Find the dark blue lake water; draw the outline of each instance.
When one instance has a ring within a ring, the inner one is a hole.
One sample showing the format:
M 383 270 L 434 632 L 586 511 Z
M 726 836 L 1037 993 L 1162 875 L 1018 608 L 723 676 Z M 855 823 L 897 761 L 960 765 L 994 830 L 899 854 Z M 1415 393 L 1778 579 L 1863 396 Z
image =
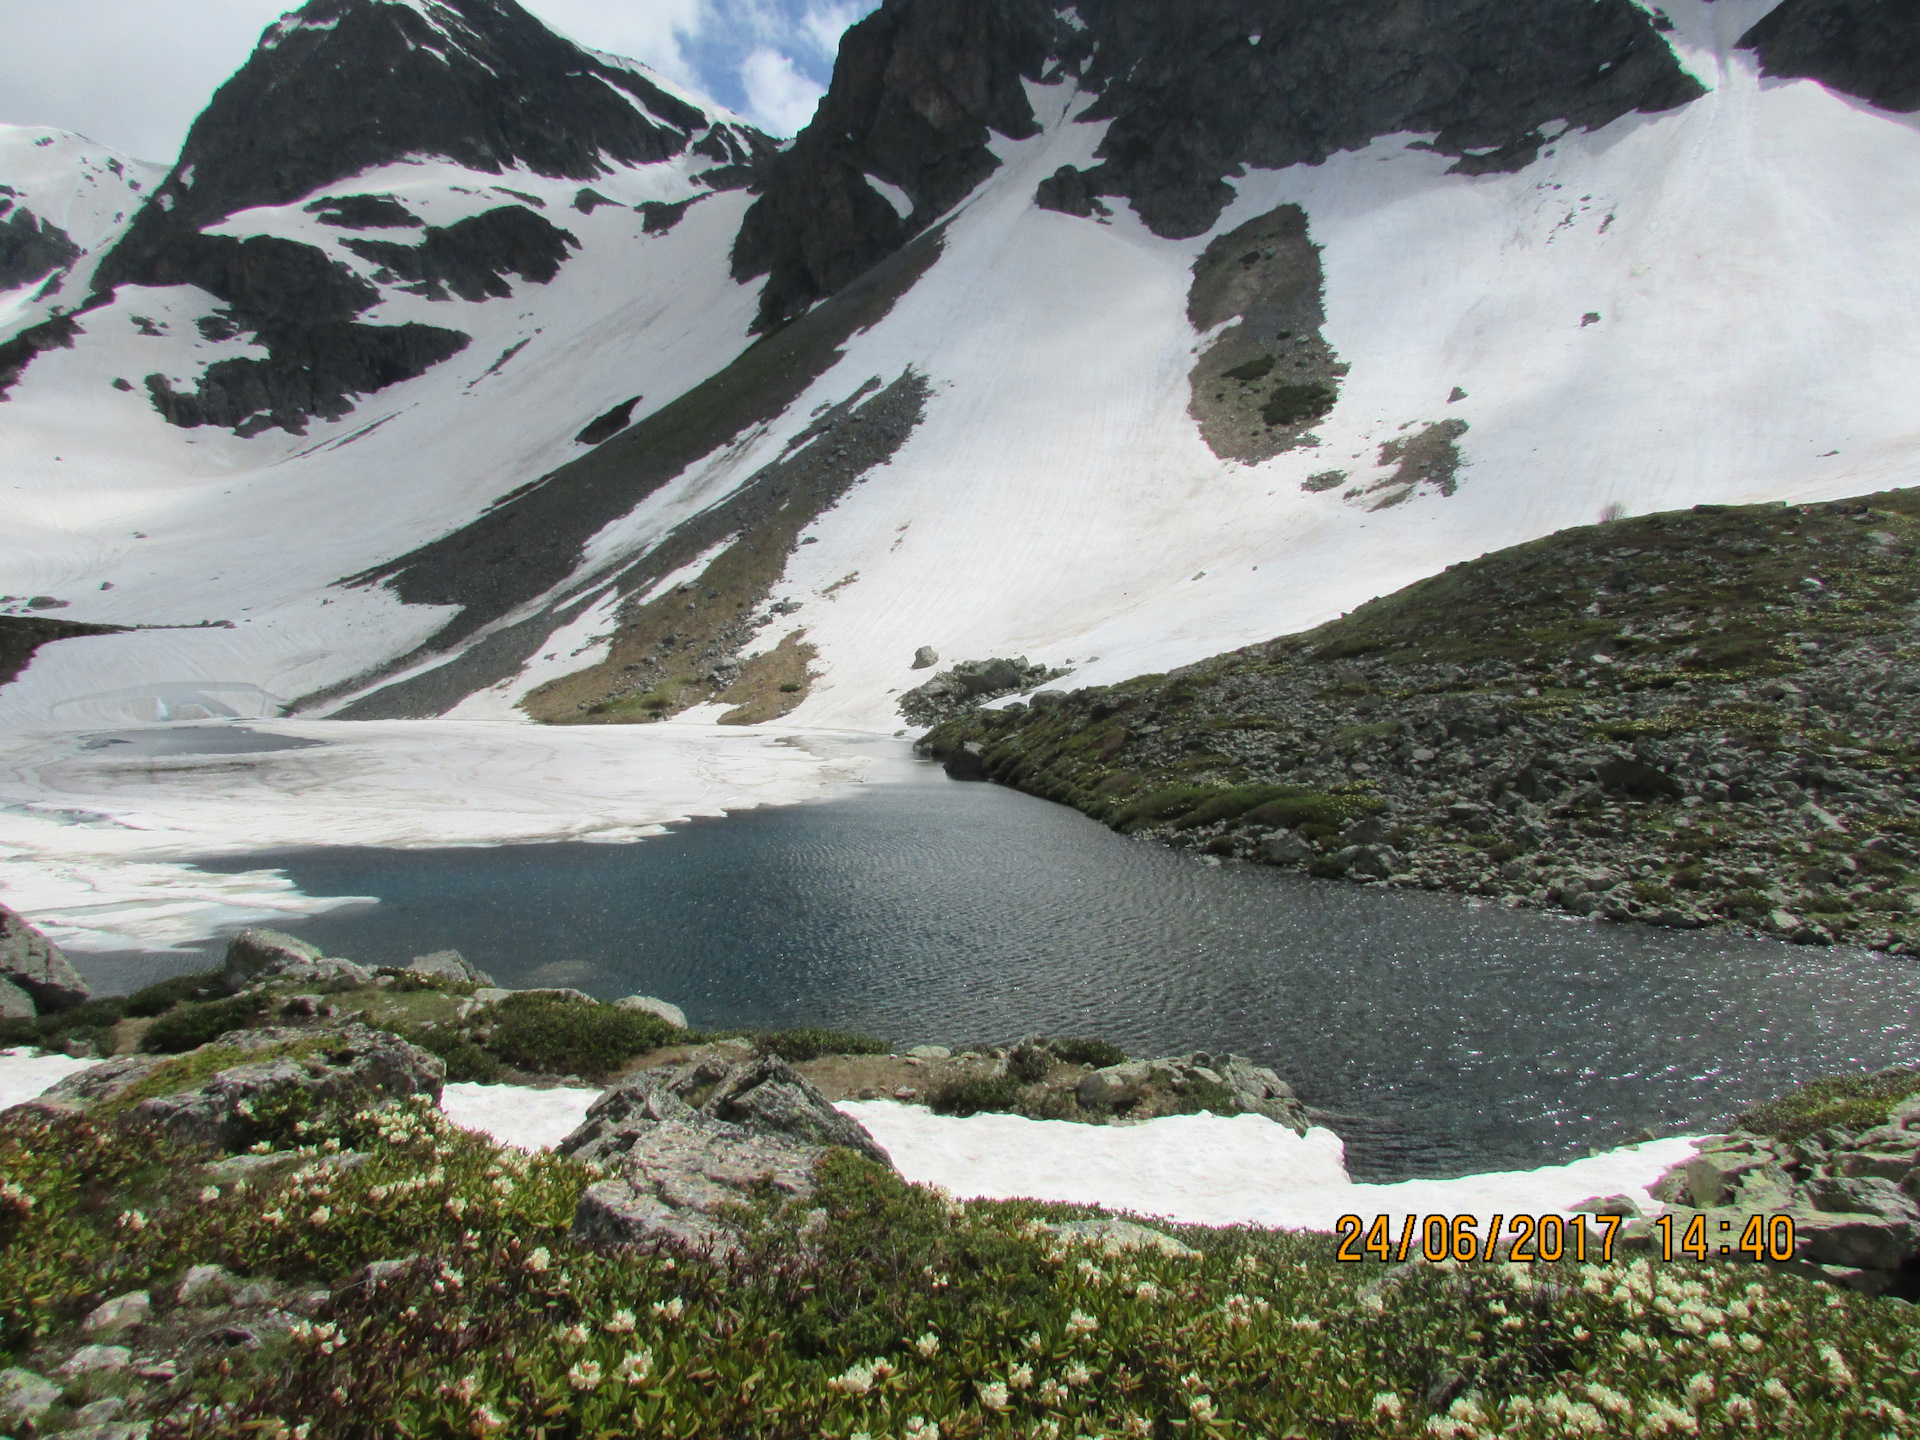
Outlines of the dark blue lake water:
M 1137 1056 L 1231 1048 L 1273 1065 L 1346 1136 L 1356 1179 L 1390 1179 L 1538 1165 L 1655 1131 L 1714 1126 L 1742 1106 L 1817 1073 L 1920 1061 L 1920 967 L 1910 960 L 1726 936 L 1574 922 L 1446 897 L 1314 881 L 1255 868 L 1216 865 L 1119 836 L 1069 810 L 991 785 L 959 785 L 931 768 L 833 800 L 693 823 L 635 845 L 562 844 L 431 850 L 320 849 L 251 857 L 208 869 L 281 866 L 306 894 L 381 897 L 289 927 L 334 954 L 378 964 L 454 946 L 509 986 L 570 985 L 607 998 L 643 991 L 680 1002 L 696 1025 L 826 1024 L 908 1042 L 1002 1041 L 1029 1033 L 1105 1036 Z M 115 987 L 144 978 L 116 961 Z

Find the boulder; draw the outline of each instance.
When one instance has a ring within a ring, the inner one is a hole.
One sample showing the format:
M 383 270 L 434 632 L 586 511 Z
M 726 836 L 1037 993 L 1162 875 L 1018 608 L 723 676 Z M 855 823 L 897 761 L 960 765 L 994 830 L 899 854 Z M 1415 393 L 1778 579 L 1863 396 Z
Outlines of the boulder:
M 691 1122 L 695 1117 L 730 1124 L 752 1133 L 779 1134 L 815 1147 L 843 1146 L 891 1169 L 891 1160 L 863 1127 L 834 1108 L 805 1078 L 777 1056 L 753 1056 L 738 1061 L 715 1055 L 685 1064 L 645 1071 L 604 1092 L 588 1109 L 582 1124 L 556 1147 L 560 1153 L 605 1163 L 628 1150 L 636 1137 L 662 1121 Z M 699 1097 L 697 1108 L 687 1097 Z
M 1082 1105 L 1119 1107 L 1136 1102 L 1153 1078 L 1153 1065 L 1144 1061 L 1129 1061 L 1095 1070 L 1083 1077 L 1076 1088 L 1076 1096 Z
M 258 1135 L 254 1116 L 260 1101 L 300 1095 L 313 1107 L 337 1101 L 357 1105 L 423 1094 L 438 1100 L 445 1078 L 444 1061 L 394 1035 L 354 1023 L 323 1032 L 273 1028 L 229 1033 L 218 1038 L 213 1045 L 250 1051 L 321 1043 L 250 1063 L 243 1061 L 217 1072 L 196 1087 L 140 1101 L 125 1117 L 128 1123 L 154 1127 L 186 1142 L 215 1144 L 228 1151 L 246 1148 Z M 131 1056 L 110 1061 L 64 1079 L 32 1104 L 46 1110 L 83 1110 L 124 1093 L 177 1057 Z
M 572 1233 L 580 1243 L 599 1246 L 640 1243 L 664 1239 L 723 1258 L 739 1251 L 742 1234 L 728 1212 L 768 1186 L 782 1196 L 803 1201 L 814 1193 L 814 1165 L 826 1151 L 779 1134 L 761 1134 L 700 1118 L 657 1122 L 634 1134 L 614 1176 L 589 1186 L 578 1203 Z
M 681 1007 L 655 997 L 642 995 L 629 995 L 613 1002 L 618 1008 L 644 1011 L 655 1015 L 679 1029 L 689 1029 L 688 1022 L 684 1011 Z
M 1266 856 L 1272 863 L 1285 865 L 1302 864 L 1313 858 L 1315 851 L 1313 844 L 1302 836 L 1291 831 L 1270 836 L 1265 843 Z
M 938 662 L 939 658 L 938 652 L 932 647 L 924 645 L 915 650 L 911 668 L 916 670 L 930 668 Z
M 38 1421 L 64 1394 L 63 1386 L 35 1372 L 20 1368 L 0 1369 L 0 1423 L 16 1425 Z
M 949 753 L 942 765 L 949 778 L 962 781 L 982 781 L 988 778 L 983 759 L 984 748 L 978 741 L 966 741 Z
M 490 987 L 494 984 L 492 977 L 465 959 L 457 949 L 448 949 L 412 958 L 406 968 L 412 972 L 461 983 Z
M 1161 1231 L 1133 1222 L 1112 1218 L 1096 1219 L 1056 1223 L 1036 1222 L 1035 1228 L 1070 1241 L 1096 1246 L 1110 1256 L 1149 1249 L 1169 1258 L 1192 1258 L 1200 1253 Z
M 0 979 L 0 1019 L 32 1019 L 38 1013 L 32 997 L 24 990 L 4 979 Z
M 104 1301 L 87 1315 L 82 1323 L 83 1331 L 104 1336 L 135 1328 L 147 1322 L 151 1311 L 151 1293 L 144 1290 L 136 1290 Z
M 805 1079 L 777 1057 L 755 1057 L 732 1063 L 717 1057 L 645 1072 L 603 1094 L 589 1110 L 583 1124 L 557 1146 L 558 1152 L 594 1162 L 614 1172 L 585 1191 L 576 1211 L 573 1233 L 582 1243 L 602 1245 L 667 1240 L 722 1256 L 738 1250 L 741 1234 L 729 1212 L 766 1186 L 791 1199 L 805 1199 L 814 1192 L 814 1167 L 830 1146 L 843 1146 L 891 1169 L 891 1161 L 861 1126 L 833 1108 Z
M 82 1347 L 58 1368 L 58 1373 L 70 1377 L 104 1371 L 109 1372 L 127 1369 L 131 1361 L 131 1352 L 127 1347 L 95 1344 Z
M 373 983 L 372 972 L 350 961 L 326 958 L 318 948 L 282 933 L 266 929 L 248 929 L 231 938 L 225 957 L 223 984 L 228 993 L 236 994 L 269 978 L 277 978 L 320 982 L 343 981 L 356 986 Z
M 241 1282 L 222 1266 L 215 1264 L 200 1264 L 190 1267 L 177 1288 L 175 1298 L 177 1304 L 208 1307 L 227 1304 L 237 1290 Z
M 92 997 L 88 985 L 58 947 L 12 910 L 0 905 L 0 980 L 26 994 L 39 1014 L 51 1014 L 76 1007 Z

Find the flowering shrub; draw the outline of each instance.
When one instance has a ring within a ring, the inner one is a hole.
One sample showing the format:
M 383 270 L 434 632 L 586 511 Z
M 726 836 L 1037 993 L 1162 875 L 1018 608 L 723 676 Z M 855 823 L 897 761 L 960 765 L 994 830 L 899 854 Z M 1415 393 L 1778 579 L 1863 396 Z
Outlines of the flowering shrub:
M 0 1130 L 0 1363 L 35 1363 L 34 1346 L 79 1343 L 78 1321 L 105 1297 L 147 1288 L 162 1325 L 186 1268 L 216 1262 L 243 1276 L 326 1288 L 331 1297 L 254 1355 L 235 1353 L 150 1396 L 154 1440 L 224 1437 L 735 1436 L 886 1440 L 1263 1435 L 1446 1437 L 1913 1435 L 1920 1343 L 1902 1308 L 1753 1267 L 1621 1262 L 1588 1266 L 1336 1265 L 1327 1237 L 1182 1227 L 1185 1258 L 1065 1237 L 1040 1225 L 1085 1212 L 1027 1202 L 961 1204 L 838 1151 L 821 1163 L 817 1195 L 796 1206 L 769 1195 L 754 1213 L 744 1251 L 723 1262 L 663 1245 L 590 1252 L 568 1238 L 574 1207 L 595 1172 L 571 1160 L 496 1146 L 411 1101 L 347 1115 L 309 1115 L 243 1179 L 207 1176 L 200 1155 L 86 1120 L 13 1117 Z

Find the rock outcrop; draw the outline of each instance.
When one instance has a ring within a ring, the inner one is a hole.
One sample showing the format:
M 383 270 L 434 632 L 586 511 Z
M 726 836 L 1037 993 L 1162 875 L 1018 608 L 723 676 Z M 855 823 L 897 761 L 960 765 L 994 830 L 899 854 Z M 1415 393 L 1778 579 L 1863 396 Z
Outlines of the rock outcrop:
M 900 696 L 898 706 L 901 714 L 912 724 L 931 725 L 996 698 L 1031 690 L 1068 672 L 1029 662 L 1025 656 L 1009 658 L 1002 657 L 960 662 Z
M 587 1189 L 575 1214 L 574 1235 L 585 1244 L 637 1244 L 662 1239 L 722 1255 L 736 1250 L 742 1235 L 729 1209 L 748 1201 L 765 1185 L 788 1200 L 804 1200 L 814 1192 L 814 1167 L 830 1146 L 842 1146 L 891 1169 L 891 1160 L 860 1125 L 835 1110 L 805 1079 L 777 1057 L 757 1057 L 732 1063 L 718 1058 L 648 1071 L 604 1093 L 588 1111 L 585 1121 L 556 1148 L 613 1172 Z
M 354 1023 L 318 1032 L 284 1027 L 232 1032 L 185 1057 L 123 1056 L 66 1078 L 29 1105 L 54 1112 L 86 1112 L 104 1104 L 129 1125 L 152 1127 L 181 1141 L 237 1150 L 254 1143 L 274 1112 L 305 1113 L 333 1104 L 359 1106 L 424 1094 L 437 1101 L 446 1077 L 444 1061 L 394 1035 Z M 170 1065 L 191 1073 L 191 1058 L 217 1048 L 261 1055 L 255 1060 L 242 1059 L 175 1092 L 145 1098 L 125 1109 L 113 1104 Z
M 361 985 L 373 982 L 372 972 L 348 960 L 327 957 L 316 946 L 270 929 L 251 929 L 240 932 L 230 940 L 223 965 L 224 986 L 232 995 L 264 980 L 273 979 L 321 983 L 338 982 Z
M 1202 1051 L 1187 1055 L 1148 1061 L 1129 1061 L 1092 1071 L 1080 1081 L 1074 1094 L 1083 1106 L 1125 1113 L 1158 1091 L 1181 1097 L 1197 1097 L 1210 1102 L 1225 1113 L 1262 1114 L 1304 1135 L 1311 1122 L 1292 1088 L 1276 1072 L 1239 1055 L 1216 1056 Z
M 29 1013 L 51 1014 L 70 1009 L 87 1001 L 91 993 L 88 985 L 61 950 L 15 912 L 0 905 L 0 983 L 31 1001 Z M 0 991 L 0 1007 L 10 1000 L 5 991 Z
M 1834 1126 L 1791 1141 L 1738 1131 L 1711 1142 L 1649 1187 L 1651 1195 L 1667 1204 L 1677 1246 L 1698 1216 L 1709 1260 L 1743 1263 L 1757 1258 L 1742 1246 L 1756 1217 L 1763 1228 L 1778 1214 L 1793 1218 L 1794 1260 L 1818 1276 L 1870 1294 L 1899 1293 L 1911 1298 L 1920 1288 L 1911 1270 L 1920 1254 L 1920 1095 L 1894 1104 L 1885 1123 L 1859 1131 Z M 1634 1220 L 1622 1234 L 1630 1248 L 1657 1248 L 1661 1238 L 1649 1220 Z
M 493 987 L 495 983 L 490 975 L 472 964 L 455 948 L 412 958 L 407 968 L 410 972 L 483 987 Z

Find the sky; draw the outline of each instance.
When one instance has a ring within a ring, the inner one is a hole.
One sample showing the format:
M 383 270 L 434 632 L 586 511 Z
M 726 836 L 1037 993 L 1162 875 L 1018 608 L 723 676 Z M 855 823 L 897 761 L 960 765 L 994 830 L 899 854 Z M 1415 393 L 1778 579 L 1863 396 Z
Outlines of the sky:
M 0 0 L 0 122 L 69 129 L 136 158 L 163 163 L 174 159 L 188 127 L 218 86 L 246 60 L 261 32 L 295 3 L 279 0 Z M 544 22 L 586 46 L 638 59 L 736 111 L 771 134 L 787 137 L 805 125 L 828 81 L 841 32 L 878 5 L 878 0 L 520 0 Z

